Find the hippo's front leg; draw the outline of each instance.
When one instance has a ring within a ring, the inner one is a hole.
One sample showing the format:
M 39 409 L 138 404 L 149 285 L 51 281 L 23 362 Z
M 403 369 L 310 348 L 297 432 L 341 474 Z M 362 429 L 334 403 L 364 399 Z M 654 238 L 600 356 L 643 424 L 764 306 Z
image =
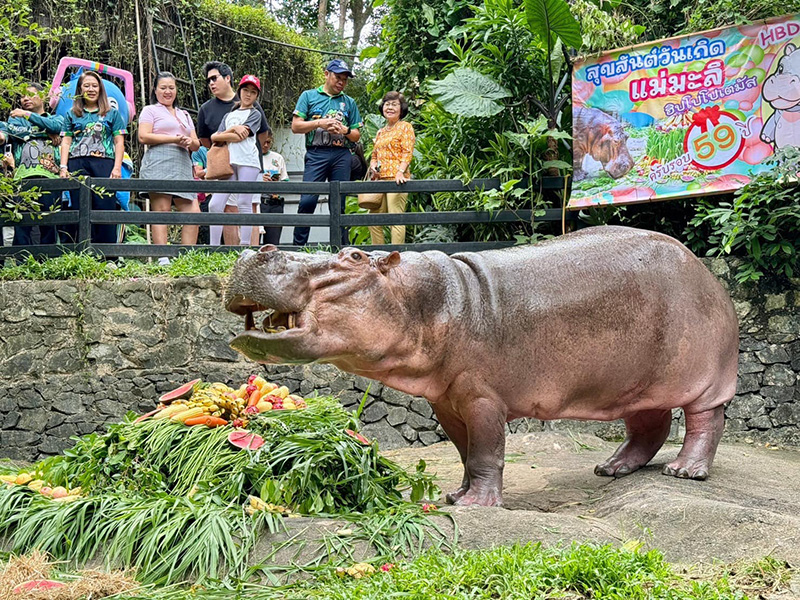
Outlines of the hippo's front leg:
M 465 478 L 469 478 L 469 489 L 453 503 L 460 505 L 502 506 L 502 497 L 505 439 L 505 426 L 507 410 L 504 404 L 498 399 L 480 397 L 466 400 L 458 406 L 466 426 L 468 440 L 465 467 Z
M 433 409 L 437 419 L 450 440 L 456 447 L 460 455 L 461 461 L 464 471 L 461 486 L 454 491 L 446 494 L 446 501 L 450 504 L 454 504 L 469 490 L 469 477 L 466 468 L 468 449 L 468 435 L 466 425 L 460 416 L 452 408 L 449 399 L 445 398 L 440 401 L 432 404 Z

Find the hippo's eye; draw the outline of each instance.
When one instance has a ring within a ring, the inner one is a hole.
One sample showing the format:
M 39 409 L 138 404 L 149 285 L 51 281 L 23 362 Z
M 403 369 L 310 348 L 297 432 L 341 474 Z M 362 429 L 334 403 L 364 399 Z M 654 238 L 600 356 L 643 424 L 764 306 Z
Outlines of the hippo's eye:
M 351 256 L 354 260 L 358 261 L 362 260 L 363 256 L 360 252 L 353 252 L 351 255 Z
M 780 64 L 777 70 L 778 73 L 781 74 L 783 73 L 783 66 L 784 65 Z

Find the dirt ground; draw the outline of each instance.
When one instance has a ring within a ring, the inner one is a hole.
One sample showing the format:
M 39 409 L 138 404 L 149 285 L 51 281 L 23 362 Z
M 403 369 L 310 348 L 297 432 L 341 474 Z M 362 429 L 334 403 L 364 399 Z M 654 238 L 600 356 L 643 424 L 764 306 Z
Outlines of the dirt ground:
M 745 444 L 721 444 L 709 478 L 706 482 L 681 480 L 660 474 L 661 466 L 676 456 L 680 446 L 667 444 L 647 467 L 621 480 L 595 476 L 593 466 L 607 458 L 618 445 L 593 436 L 553 432 L 511 435 L 507 440 L 504 494 L 505 508 L 449 508 L 459 530 L 459 547 L 482 548 L 515 542 L 540 541 L 550 544 L 586 541 L 621 543 L 636 539 L 649 548 L 659 548 L 672 563 L 694 563 L 729 562 L 772 555 L 800 567 L 800 451 Z M 439 484 L 445 492 L 458 487 L 463 473 L 454 445 L 443 443 L 432 446 L 391 451 L 384 453 L 404 465 L 413 466 L 421 457 L 440 478 Z

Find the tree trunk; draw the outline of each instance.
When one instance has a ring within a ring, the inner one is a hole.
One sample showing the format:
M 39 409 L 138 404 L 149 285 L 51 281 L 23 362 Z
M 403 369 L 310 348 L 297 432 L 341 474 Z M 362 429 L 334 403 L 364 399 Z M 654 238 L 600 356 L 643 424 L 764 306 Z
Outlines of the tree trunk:
M 339 26 L 338 30 L 340 39 L 344 37 L 344 33 L 349 5 L 348 0 L 340 0 L 339 15 Z
M 328 0 L 319 0 L 318 9 L 318 15 L 317 19 L 318 33 L 320 36 L 324 36 L 326 29 L 326 24 L 328 8 Z
M 373 3 L 369 0 L 351 0 L 351 12 L 353 19 L 353 36 L 351 46 L 352 51 L 356 50 L 360 41 L 361 33 L 367 22 L 373 13 Z

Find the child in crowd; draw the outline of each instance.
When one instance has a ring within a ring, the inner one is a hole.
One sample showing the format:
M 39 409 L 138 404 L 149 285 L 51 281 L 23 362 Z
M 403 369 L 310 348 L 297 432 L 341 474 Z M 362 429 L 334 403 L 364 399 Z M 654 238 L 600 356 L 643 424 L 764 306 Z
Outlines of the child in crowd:
M 268 131 L 262 145 L 262 152 L 263 181 L 289 181 L 285 160 L 281 154 L 271 150 L 274 139 L 273 131 Z M 264 213 L 284 213 L 284 198 L 276 194 L 262 194 L 260 203 L 254 203 L 254 212 L 261 212 L 260 207 L 264 206 Z M 264 237 L 264 244 L 279 245 L 282 227 L 268 227 L 264 228 L 252 227 L 251 245 L 259 245 L 259 230 L 263 229 Z
M 73 106 L 66 115 L 62 137 L 60 160 L 60 176 L 65 179 L 71 174 L 102 178 L 121 178 L 124 153 L 124 137 L 127 132 L 126 125 L 118 111 L 111 107 L 100 75 L 93 71 L 84 71 L 78 78 Z M 92 241 L 96 243 L 117 243 L 117 225 L 92 225 Z M 112 193 L 92 193 L 92 210 L 117 210 L 116 196 Z M 70 209 L 79 210 L 79 192 L 71 192 Z M 67 233 L 77 242 L 77 225 L 71 225 Z
M 231 181 L 258 181 L 261 171 L 260 150 L 257 144 L 256 135 L 261 122 L 261 116 L 255 106 L 261 91 L 260 79 L 252 75 L 245 75 L 240 81 L 238 91 L 240 100 L 223 119 L 217 132 L 211 135 L 211 142 L 227 142 L 230 155 L 230 162 L 234 172 Z M 209 213 L 223 213 L 229 194 L 223 193 L 213 195 L 209 205 Z M 237 194 L 238 213 L 252 214 L 253 194 Z M 211 245 L 221 245 L 222 226 L 210 226 Z

